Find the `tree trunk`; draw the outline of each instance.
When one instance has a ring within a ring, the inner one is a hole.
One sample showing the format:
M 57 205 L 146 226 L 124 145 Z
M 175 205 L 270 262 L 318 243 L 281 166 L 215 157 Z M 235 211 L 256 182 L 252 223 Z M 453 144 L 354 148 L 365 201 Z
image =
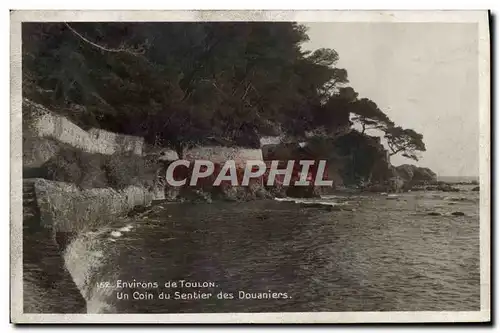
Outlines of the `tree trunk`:
M 183 159 L 184 157 L 184 148 L 183 144 L 179 142 L 175 144 L 175 149 L 179 159 Z

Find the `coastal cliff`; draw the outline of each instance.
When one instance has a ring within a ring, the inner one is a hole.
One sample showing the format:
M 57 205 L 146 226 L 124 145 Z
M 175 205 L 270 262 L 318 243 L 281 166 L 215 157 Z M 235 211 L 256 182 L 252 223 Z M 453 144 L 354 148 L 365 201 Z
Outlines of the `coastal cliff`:
M 268 144 L 263 147 L 263 155 L 265 160 L 298 160 L 302 159 L 327 160 L 326 178 L 333 181 L 333 188 L 316 189 L 320 192 L 326 193 L 345 188 L 354 188 L 369 192 L 398 192 L 407 191 L 418 186 L 436 184 L 437 176 L 431 169 L 408 164 L 397 166 L 391 164 L 388 151 L 381 142 L 380 137 L 367 135 L 355 130 L 351 130 L 333 137 L 311 137 L 302 144 L 295 142 Z M 295 192 L 300 196 L 300 191 Z
M 390 164 L 386 157 L 386 152 L 380 143 L 379 138 L 366 135 L 354 130 L 352 130 L 334 137 L 312 137 L 307 139 L 303 144 L 295 143 L 280 143 L 272 145 L 267 145 L 263 147 L 264 160 L 299 160 L 303 159 L 314 160 L 326 160 L 326 166 L 325 179 L 332 180 L 333 184 L 332 188 L 326 188 L 320 189 L 324 192 L 329 192 L 348 187 L 358 187 L 364 184 L 375 182 L 382 182 L 390 178 Z

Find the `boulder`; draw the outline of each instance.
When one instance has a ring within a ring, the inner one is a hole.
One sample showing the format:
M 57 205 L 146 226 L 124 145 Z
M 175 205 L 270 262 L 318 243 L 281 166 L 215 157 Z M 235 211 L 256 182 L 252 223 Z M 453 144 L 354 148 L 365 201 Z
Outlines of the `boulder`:
M 403 180 L 406 183 L 410 182 L 413 178 L 415 169 L 417 168 L 416 166 L 407 164 L 406 164 L 395 167 L 396 176 Z
M 279 198 L 286 198 L 287 196 L 287 191 L 288 187 L 281 184 L 276 184 L 273 186 L 266 187 L 266 189 L 270 194 L 272 197 Z
M 402 190 L 407 191 L 420 186 L 428 184 L 433 184 L 437 182 L 437 175 L 431 170 L 429 168 L 419 167 L 409 164 L 404 164 L 393 168 L 393 177 L 400 179 L 404 183 L 401 187 Z
M 453 187 L 449 184 L 445 183 L 439 183 L 436 188 L 436 190 L 446 192 L 458 192 L 461 191 L 457 188 Z
M 401 177 L 391 177 L 393 178 L 389 179 L 389 191 L 387 192 L 399 193 L 403 191 L 404 190 L 405 182 Z
M 304 208 L 313 208 L 320 209 L 328 211 L 338 211 L 342 210 L 338 207 L 331 205 L 320 203 L 300 203 L 300 206 Z
M 389 192 L 389 189 L 387 185 L 383 184 L 371 184 L 373 185 L 369 185 L 363 189 L 364 191 L 371 192 L 376 192 L 374 193 L 381 192 Z
M 465 213 L 458 211 L 454 212 L 452 212 L 451 215 L 456 216 L 465 216 Z
M 334 205 L 329 205 L 331 206 L 328 206 L 327 210 L 330 211 L 342 211 L 342 208 L 338 206 Z
M 414 183 L 435 183 L 437 180 L 437 175 L 433 171 L 428 168 L 422 167 L 416 167 L 414 170 L 413 179 L 412 179 Z
M 299 198 L 319 198 L 322 196 L 319 194 L 319 190 L 317 187 L 307 186 L 291 186 L 287 188 L 286 194 L 288 197 Z
M 181 197 L 183 202 L 200 203 L 211 203 L 212 199 L 210 193 L 202 191 L 201 189 L 193 188 L 195 187 L 186 186 L 181 188 L 179 193 L 179 197 Z
M 266 188 L 259 188 L 255 193 L 256 197 L 259 199 L 272 199 L 273 197 L 273 195 L 268 191 L 264 189 Z

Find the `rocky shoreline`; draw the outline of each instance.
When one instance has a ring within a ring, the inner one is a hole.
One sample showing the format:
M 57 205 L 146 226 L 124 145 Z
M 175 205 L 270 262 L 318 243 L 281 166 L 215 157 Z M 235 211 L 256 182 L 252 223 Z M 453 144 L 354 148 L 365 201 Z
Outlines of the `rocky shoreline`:
M 169 205 L 199 205 L 223 202 L 238 204 L 251 201 L 273 201 L 289 210 L 328 212 L 355 212 L 358 208 L 347 200 L 334 203 L 317 202 L 322 195 L 320 189 L 309 187 L 265 187 L 259 181 L 247 187 L 198 187 L 166 188 L 163 197 L 155 196 L 151 189 L 136 187 L 118 191 L 108 188 L 82 190 L 71 184 L 39 179 L 24 181 L 34 185 L 33 195 L 37 213 L 35 217 L 23 216 L 25 227 L 25 258 L 31 258 L 35 247 L 39 259 L 30 261 L 25 268 L 25 287 L 26 291 L 25 308 L 27 312 L 68 312 L 83 311 L 84 307 L 64 265 L 63 256 L 67 247 L 81 232 L 98 228 L 122 217 L 136 218 L 150 214 Z M 49 291 L 61 285 L 67 285 L 76 291 L 74 297 L 69 294 L 64 297 L 74 300 L 75 307 L 62 308 L 46 297 L 52 294 L 37 285 L 50 284 Z M 410 191 L 431 191 L 456 192 L 461 190 L 446 183 L 438 182 L 434 184 L 416 185 Z M 359 187 L 338 187 L 329 190 L 328 194 L 346 194 L 346 198 L 351 195 L 376 194 Z M 32 244 L 49 244 L 58 251 L 49 252 Z M 388 199 L 397 199 L 398 195 L 385 191 L 378 194 L 385 194 Z M 58 262 L 55 267 L 45 268 L 41 263 Z M 428 216 L 441 216 L 440 212 L 428 212 Z M 450 214 L 454 216 L 464 216 L 463 212 L 457 211 Z M 255 217 L 261 219 L 270 218 L 264 215 Z M 44 274 L 45 269 L 52 274 Z M 51 279 L 46 282 L 44 276 Z
M 162 160 L 161 154 L 136 154 L 132 152 L 122 152 L 111 154 L 96 153 L 93 149 L 72 145 L 72 140 L 61 141 L 59 137 L 44 136 L 23 129 L 23 171 L 24 181 L 23 196 L 33 198 L 32 202 L 22 204 L 28 213 L 30 206 L 36 215 L 23 214 L 24 240 L 24 257 L 29 259 L 25 266 L 26 287 L 25 310 L 36 312 L 78 312 L 82 307 L 82 300 L 65 267 L 63 257 L 67 248 L 80 233 L 105 226 L 117 218 L 147 213 L 166 204 L 197 205 L 226 202 L 236 204 L 253 201 L 258 205 L 267 201 L 279 202 L 280 209 L 314 212 L 354 212 L 358 208 L 346 202 L 327 204 L 313 200 L 306 202 L 300 199 L 319 199 L 323 196 L 344 193 L 355 195 L 366 193 L 401 193 L 411 191 L 431 191 L 458 192 L 460 184 L 438 183 L 436 174 L 429 169 L 412 165 L 392 166 L 383 145 L 377 139 L 352 130 L 344 132 L 336 138 L 327 138 L 302 146 L 297 143 L 261 147 L 264 162 L 275 160 L 282 162 L 304 160 L 327 160 L 327 169 L 322 178 L 333 181 L 332 187 L 295 186 L 296 173 L 289 186 L 280 185 L 266 186 L 266 174 L 258 179 L 251 179 L 249 186 L 235 186 L 223 183 L 219 186 L 212 186 L 215 175 L 204 178 L 195 186 L 173 187 L 166 185 L 164 177 L 169 161 Z M 53 286 L 68 285 L 74 292 L 74 308 L 65 308 L 57 305 L 40 286 L 47 285 L 54 293 Z M 188 179 L 192 174 L 192 163 L 181 176 Z M 265 215 L 256 214 L 256 219 L 268 219 Z M 44 251 L 44 246 L 49 246 L 51 250 Z M 471 191 L 479 191 L 478 185 Z M 53 266 L 45 266 L 49 261 Z

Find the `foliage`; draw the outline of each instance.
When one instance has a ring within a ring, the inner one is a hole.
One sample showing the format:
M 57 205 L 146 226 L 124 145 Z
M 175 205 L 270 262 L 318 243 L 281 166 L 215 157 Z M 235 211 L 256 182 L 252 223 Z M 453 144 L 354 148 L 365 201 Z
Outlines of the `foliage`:
M 343 180 L 345 184 L 357 184 L 361 181 L 366 182 L 371 180 L 373 170 L 378 162 L 384 160 L 384 150 L 377 137 L 369 136 L 354 130 L 347 134 L 335 139 L 333 143 L 336 154 L 342 158 L 342 163 L 343 167 L 341 171 Z
M 387 130 L 385 136 L 387 143 L 389 147 L 391 156 L 402 152 L 402 156 L 418 161 L 418 152 L 424 152 L 426 149 L 425 145 L 423 141 L 423 135 L 418 133 L 411 129 L 404 129 L 399 126 L 397 127 L 393 127 Z
M 115 154 L 111 155 L 93 154 L 62 145 L 57 154 L 42 165 L 39 171 L 39 177 L 55 181 L 69 182 L 77 185 L 83 189 L 109 187 L 117 189 L 122 189 L 130 185 L 136 185 L 140 186 L 151 187 L 155 179 L 157 166 L 149 164 L 146 160 L 139 156 L 131 154 Z
M 42 100 L 86 127 L 98 124 L 112 131 L 145 136 L 148 142 L 172 146 L 181 152 L 186 146 L 203 142 L 208 137 L 216 137 L 248 146 L 257 146 L 259 134 L 269 128 L 280 128 L 284 131 L 304 130 L 310 123 L 310 109 L 319 105 L 336 85 L 347 82 L 347 71 L 333 67 L 339 57 L 334 50 L 322 49 L 309 54 L 301 51 L 300 44 L 308 39 L 304 27 L 293 23 L 266 23 L 228 22 L 224 23 L 92 23 L 26 23 L 23 27 L 24 40 L 23 63 L 25 76 L 24 93 L 34 100 Z M 79 115 L 72 113 L 74 103 L 84 105 L 86 110 Z
M 258 148 L 260 136 L 281 134 L 295 138 L 304 137 L 307 132 L 318 130 L 331 136 L 339 129 L 351 125 L 350 115 L 366 129 L 375 128 L 384 130 L 396 152 L 402 152 L 412 158 L 411 150 L 422 150 L 405 134 L 393 130 L 394 124 L 374 102 L 365 98 L 359 99 L 356 91 L 348 85 L 347 71 L 337 66 L 339 55 L 335 50 L 323 48 L 312 51 L 303 51 L 301 45 L 308 40 L 306 27 L 292 22 L 136 22 L 54 23 L 23 23 L 23 95 L 65 116 L 84 128 L 98 127 L 115 132 L 143 136 L 149 144 L 174 147 L 181 159 L 186 148 L 216 140 L 223 144 Z
M 366 98 L 363 98 L 352 103 L 351 111 L 354 115 L 353 120 L 357 121 L 361 124 L 362 128 L 363 135 L 367 129 L 377 129 L 385 131 L 395 125 L 384 112 L 380 110 L 376 103 Z

